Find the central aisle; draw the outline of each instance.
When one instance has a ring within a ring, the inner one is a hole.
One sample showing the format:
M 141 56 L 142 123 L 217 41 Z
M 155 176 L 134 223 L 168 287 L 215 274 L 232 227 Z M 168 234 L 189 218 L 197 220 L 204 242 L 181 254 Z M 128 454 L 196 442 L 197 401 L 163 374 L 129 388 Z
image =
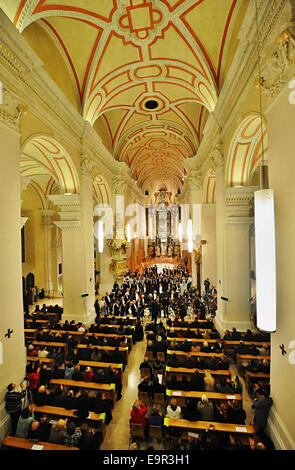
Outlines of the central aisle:
M 122 384 L 122 398 L 116 403 L 112 412 L 113 418 L 107 428 L 104 440 L 100 447 L 101 450 L 129 450 L 129 436 L 130 438 L 129 423 L 130 415 L 133 404 L 138 396 L 138 385 L 140 382 L 140 371 L 139 367 L 144 358 L 146 347 L 146 340 L 144 334 L 144 339 L 133 346 L 129 356 L 127 365 L 123 373 Z M 144 320 L 143 329 L 146 323 Z

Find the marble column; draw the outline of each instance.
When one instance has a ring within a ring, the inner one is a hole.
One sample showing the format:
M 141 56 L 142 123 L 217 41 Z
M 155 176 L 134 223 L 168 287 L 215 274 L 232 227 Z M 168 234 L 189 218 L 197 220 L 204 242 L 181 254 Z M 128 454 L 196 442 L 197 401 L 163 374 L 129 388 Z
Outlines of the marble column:
M 95 318 L 95 310 L 94 306 L 95 300 L 95 277 L 94 254 L 94 243 L 93 196 L 92 184 L 93 178 L 92 179 L 93 164 L 84 154 L 81 158 L 81 197 L 82 225 L 82 229 L 84 241 L 83 245 L 84 247 L 84 260 L 85 282 L 85 289 L 88 294 L 86 299 L 88 316 Z
M 20 138 L 18 126 L 18 117 L 17 104 L 13 105 L 12 101 L 6 102 L 7 95 L 4 95 L 4 104 L 0 106 L 0 209 L 1 224 L 0 237 L 0 282 L 1 304 L 0 339 L 0 441 L 10 430 L 10 418 L 5 409 L 4 397 L 9 383 L 19 384 L 26 375 L 26 354 L 24 340 L 23 313 L 22 280 L 21 247 L 21 191 L 19 162 L 20 150 Z
M 198 279 L 196 260 L 196 250 L 200 246 L 201 238 L 201 226 L 200 213 L 197 209 L 201 205 L 202 199 L 202 189 L 201 178 L 198 172 L 191 170 L 187 178 L 186 182 L 188 189 L 189 216 L 192 220 L 193 244 L 193 250 L 191 254 L 192 280 L 192 287 L 197 287 L 198 283 Z M 201 284 L 201 279 L 200 279 L 198 284 Z
M 216 263 L 216 268 L 217 282 L 216 280 L 217 298 L 216 325 L 221 332 L 223 328 L 223 313 L 226 307 L 225 302 L 222 298 L 226 297 L 227 285 L 227 280 L 225 274 L 225 199 L 225 187 L 224 164 L 224 160 L 221 147 L 216 147 L 213 153 L 213 159 L 215 167 L 216 189 Z
M 64 311 L 62 320 L 74 320 L 78 322 L 82 322 L 88 325 L 92 322 L 94 318 L 92 306 L 88 302 L 89 292 L 87 292 L 87 286 L 85 272 L 85 245 L 81 209 L 81 196 L 77 194 L 73 194 L 55 195 L 49 197 L 56 206 L 60 207 L 61 211 L 59 212 L 60 220 L 53 222 L 61 229 L 62 235 L 62 267 L 63 289 L 63 307 Z
M 209 278 L 211 285 L 216 285 L 216 262 L 217 264 L 216 255 L 216 204 L 202 204 L 202 240 L 204 240 L 204 244 L 202 246 L 202 280 Z
M 112 289 L 115 279 L 113 272 L 111 271 L 112 255 L 110 247 L 104 242 L 104 247 L 103 252 L 98 254 L 99 256 L 99 267 L 100 275 L 99 292 L 99 296 L 104 296 L 106 292 L 108 292 Z
M 41 227 L 44 233 L 44 261 L 45 277 L 44 275 L 45 283 L 45 296 L 49 297 L 53 297 L 54 287 L 54 282 L 52 278 L 52 231 L 53 229 L 52 218 L 55 214 L 55 211 L 50 210 L 46 209 L 45 210 L 41 209 L 39 212 L 41 216 Z
M 251 206 L 254 194 L 255 187 L 244 187 L 240 188 L 226 188 L 225 209 L 225 250 L 226 266 L 225 273 L 227 290 L 222 292 L 228 300 L 224 301 L 225 307 L 223 311 L 223 315 L 222 322 L 223 330 L 230 329 L 234 326 L 240 331 L 244 331 L 252 326 L 250 315 L 251 315 L 251 306 L 250 299 L 251 295 L 250 282 L 250 226 L 254 220 L 251 216 Z

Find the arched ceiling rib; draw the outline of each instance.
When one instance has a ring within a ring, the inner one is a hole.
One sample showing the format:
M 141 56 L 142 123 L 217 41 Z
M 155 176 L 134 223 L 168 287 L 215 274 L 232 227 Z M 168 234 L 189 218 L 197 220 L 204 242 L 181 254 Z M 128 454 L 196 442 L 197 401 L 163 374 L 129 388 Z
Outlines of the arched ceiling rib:
M 31 25 L 35 22 L 41 26 L 64 59 L 76 90 L 82 115 L 97 129 L 101 129 L 103 125 L 95 126 L 96 121 L 102 119 L 110 136 L 111 150 L 115 158 L 130 164 L 132 173 L 142 187 L 152 179 L 160 181 L 165 171 L 168 186 L 179 187 L 185 174 L 183 160 L 195 154 L 202 138 L 202 131 L 209 113 L 214 110 L 225 70 L 229 67 L 232 52 L 237 44 L 237 26 L 240 22 L 248 0 L 63 0 L 2 0 L 2 7 L 18 29 L 30 36 Z M 166 147 L 152 144 L 159 136 L 158 126 L 164 126 L 166 133 L 162 135 Z M 46 64 L 46 68 L 60 85 L 61 79 L 53 64 Z M 31 38 L 30 43 L 45 62 L 47 55 L 39 51 L 38 38 Z M 147 109 L 145 103 L 149 100 L 157 101 L 157 108 Z M 154 136 L 146 140 L 142 135 L 149 127 Z M 142 125 L 142 133 L 135 140 L 132 133 Z M 136 163 L 132 164 L 134 153 L 138 155 Z M 172 133 L 178 133 L 176 143 Z M 148 172 L 152 172 L 152 176 L 142 177 Z M 170 135 L 167 122 L 171 128 Z

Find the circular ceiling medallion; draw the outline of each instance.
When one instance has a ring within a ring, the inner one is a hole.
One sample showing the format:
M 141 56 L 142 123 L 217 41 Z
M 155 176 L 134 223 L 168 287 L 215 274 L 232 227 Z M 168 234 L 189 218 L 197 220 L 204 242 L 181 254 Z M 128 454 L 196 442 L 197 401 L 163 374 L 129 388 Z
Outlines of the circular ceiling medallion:
M 158 101 L 157 101 L 153 99 L 151 99 L 147 100 L 144 104 L 145 108 L 149 110 L 153 110 L 158 108 L 159 106 L 159 105 Z

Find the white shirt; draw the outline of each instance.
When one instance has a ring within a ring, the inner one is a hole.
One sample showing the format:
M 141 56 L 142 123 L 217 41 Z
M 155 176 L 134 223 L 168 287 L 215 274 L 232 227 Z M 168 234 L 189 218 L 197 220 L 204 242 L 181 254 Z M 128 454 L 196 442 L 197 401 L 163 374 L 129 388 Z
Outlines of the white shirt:
M 174 419 L 180 419 L 181 417 L 181 407 L 179 406 L 177 406 L 175 410 L 172 410 L 171 406 L 169 404 L 167 407 L 167 412 L 166 417 Z

